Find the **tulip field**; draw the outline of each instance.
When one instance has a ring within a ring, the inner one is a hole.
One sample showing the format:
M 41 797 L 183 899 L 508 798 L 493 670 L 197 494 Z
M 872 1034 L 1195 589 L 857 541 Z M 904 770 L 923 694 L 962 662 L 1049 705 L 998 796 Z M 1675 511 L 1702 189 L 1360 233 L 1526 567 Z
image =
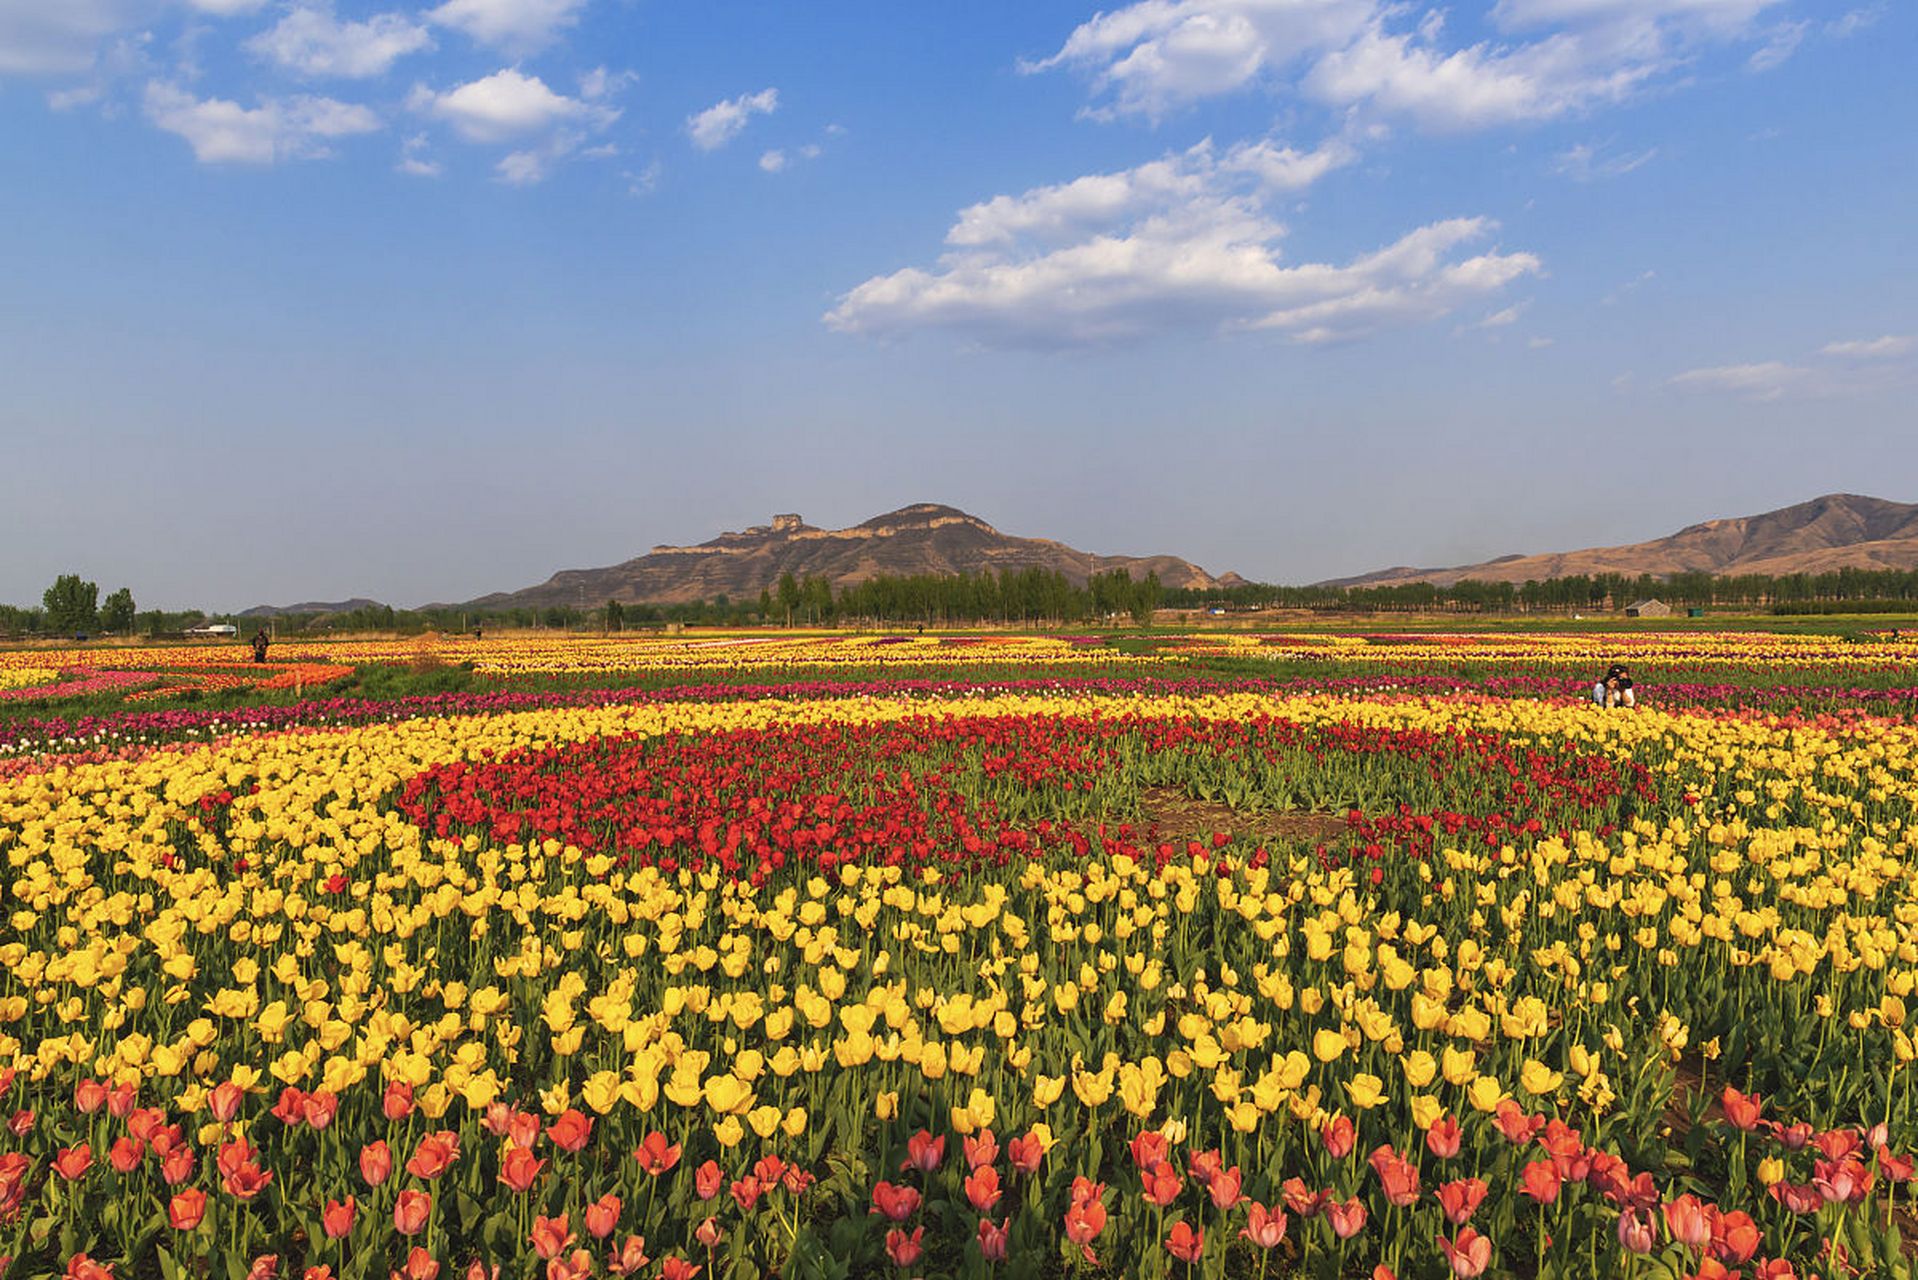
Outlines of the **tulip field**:
M 1902 638 L 1645 631 L 1616 635 L 1172 635 L 1122 647 L 1097 637 L 505 637 L 446 646 L 468 685 L 382 699 L 344 681 L 419 660 L 416 641 L 287 644 L 264 673 L 177 648 L 0 652 L 0 1279 L 315 1280 L 1201 1277 L 1911 1277 L 1918 980 L 1918 645 Z M 1641 704 L 1609 712 L 1586 701 L 1593 665 L 1630 660 Z M 212 707 L 173 695 L 223 672 L 242 682 Z

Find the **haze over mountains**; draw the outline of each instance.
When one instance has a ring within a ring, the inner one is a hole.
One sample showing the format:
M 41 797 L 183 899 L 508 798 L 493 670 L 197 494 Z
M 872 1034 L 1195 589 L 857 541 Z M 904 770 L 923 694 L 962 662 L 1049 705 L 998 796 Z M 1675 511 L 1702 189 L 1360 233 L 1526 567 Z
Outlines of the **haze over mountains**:
M 1850 568 L 1911 570 L 1918 567 L 1918 505 L 1850 494 L 1833 494 L 1758 515 L 1710 520 L 1648 542 L 1546 554 L 1512 555 L 1477 564 L 1430 569 L 1401 566 L 1331 581 L 1324 585 L 1373 586 L 1426 582 L 1446 587 L 1462 579 L 1512 582 L 1604 573 L 1668 575 L 1685 572 L 1779 576 Z
M 563 570 L 539 585 L 447 606 L 481 613 L 554 606 L 593 607 L 606 602 L 672 604 L 726 597 L 743 603 L 774 587 L 783 574 L 826 579 L 838 590 L 878 576 L 936 575 L 1034 569 L 1058 572 L 1077 585 L 1093 574 L 1122 568 L 1138 578 L 1155 571 L 1165 587 L 1209 589 L 1244 582 L 1238 574 L 1215 575 L 1171 554 L 1139 557 L 1096 555 L 1051 540 L 1010 535 L 955 507 L 926 503 L 908 506 L 843 530 L 809 526 L 797 515 L 776 515 L 771 524 L 728 533 L 693 546 L 663 545 L 621 563 L 600 568 Z M 1429 582 L 1446 587 L 1464 578 L 1510 582 L 1605 573 L 1664 576 L 1676 573 L 1788 575 L 1848 568 L 1918 570 L 1918 505 L 1850 494 L 1834 494 L 1759 515 L 1710 520 L 1648 542 L 1544 554 L 1512 555 L 1477 564 L 1427 569 L 1399 566 L 1321 585 L 1366 586 Z M 337 613 L 378 605 L 369 599 L 249 609 L 246 616 Z
M 592 606 L 606 602 L 671 604 L 726 596 L 735 601 L 753 599 L 785 575 L 824 578 L 837 589 L 879 576 L 946 575 L 987 571 L 1039 569 L 1058 572 L 1079 586 L 1093 574 L 1123 568 L 1139 579 L 1154 571 L 1167 588 L 1210 587 L 1238 582 L 1237 574 L 1216 578 L 1186 560 L 1167 555 L 1139 557 L 1096 555 L 1049 540 L 1008 535 L 975 516 L 950 506 L 922 502 L 878 516 L 850 528 L 831 530 L 810 526 L 797 514 L 776 515 L 771 524 L 727 533 L 695 546 L 656 545 L 648 554 L 603 568 L 559 571 L 543 584 L 517 591 L 483 596 L 461 605 L 479 612 L 519 607 Z

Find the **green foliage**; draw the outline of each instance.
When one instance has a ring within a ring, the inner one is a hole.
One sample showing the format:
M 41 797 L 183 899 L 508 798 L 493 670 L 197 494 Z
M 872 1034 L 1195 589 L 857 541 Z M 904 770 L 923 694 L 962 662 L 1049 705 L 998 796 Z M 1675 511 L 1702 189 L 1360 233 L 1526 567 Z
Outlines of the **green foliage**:
M 76 574 L 62 574 L 43 594 L 47 630 L 57 633 L 86 633 L 94 631 L 99 624 L 98 605 L 98 583 L 83 580 Z
M 105 632 L 115 634 L 129 634 L 134 630 L 136 614 L 135 601 L 129 588 L 121 587 L 106 597 L 99 611 L 99 626 Z

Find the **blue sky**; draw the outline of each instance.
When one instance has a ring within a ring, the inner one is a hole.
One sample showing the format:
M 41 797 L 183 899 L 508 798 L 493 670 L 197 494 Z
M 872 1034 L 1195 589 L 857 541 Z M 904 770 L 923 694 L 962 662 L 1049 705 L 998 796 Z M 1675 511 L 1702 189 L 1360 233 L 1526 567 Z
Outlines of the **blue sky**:
M 835 526 L 918 500 L 957 504 L 1006 528 L 1108 553 L 1179 553 L 1211 569 L 1282 581 L 1633 540 L 1839 490 L 1918 501 L 1918 161 L 1917 9 L 1887 0 L 1476 0 L 1444 8 L 1366 0 L 1152 0 L 1130 5 L 673 4 L 663 0 L 62 0 L 0 0 L 0 600 L 30 602 L 62 570 L 131 586 L 143 605 L 227 607 L 364 593 L 399 604 L 465 598 L 797 511 Z

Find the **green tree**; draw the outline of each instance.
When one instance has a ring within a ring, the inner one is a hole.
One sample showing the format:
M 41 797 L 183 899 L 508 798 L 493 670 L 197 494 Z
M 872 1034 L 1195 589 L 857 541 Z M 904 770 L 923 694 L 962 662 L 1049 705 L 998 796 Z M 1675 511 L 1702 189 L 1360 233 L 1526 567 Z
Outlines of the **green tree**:
M 610 598 L 605 605 L 605 623 L 608 631 L 619 631 L 623 629 L 624 615 L 624 608 L 620 602 Z
M 98 587 L 96 583 L 82 580 L 77 574 L 62 574 L 44 594 L 43 600 L 48 630 L 57 633 L 81 633 L 96 630 L 98 623 Z
M 134 628 L 136 605 L 129 588 L 123 587 L 106 596 L 99 612 L 99 625 L 104 632 L 116 634 L 131 634 Z
M 792 625 L 794 612 L 802 602 L 802 594 L 800 586 L 794 575 L 789 571 L 782 574 L 777 583 L 778 601 L 785 614 L 785 624 L 789 629 Z

